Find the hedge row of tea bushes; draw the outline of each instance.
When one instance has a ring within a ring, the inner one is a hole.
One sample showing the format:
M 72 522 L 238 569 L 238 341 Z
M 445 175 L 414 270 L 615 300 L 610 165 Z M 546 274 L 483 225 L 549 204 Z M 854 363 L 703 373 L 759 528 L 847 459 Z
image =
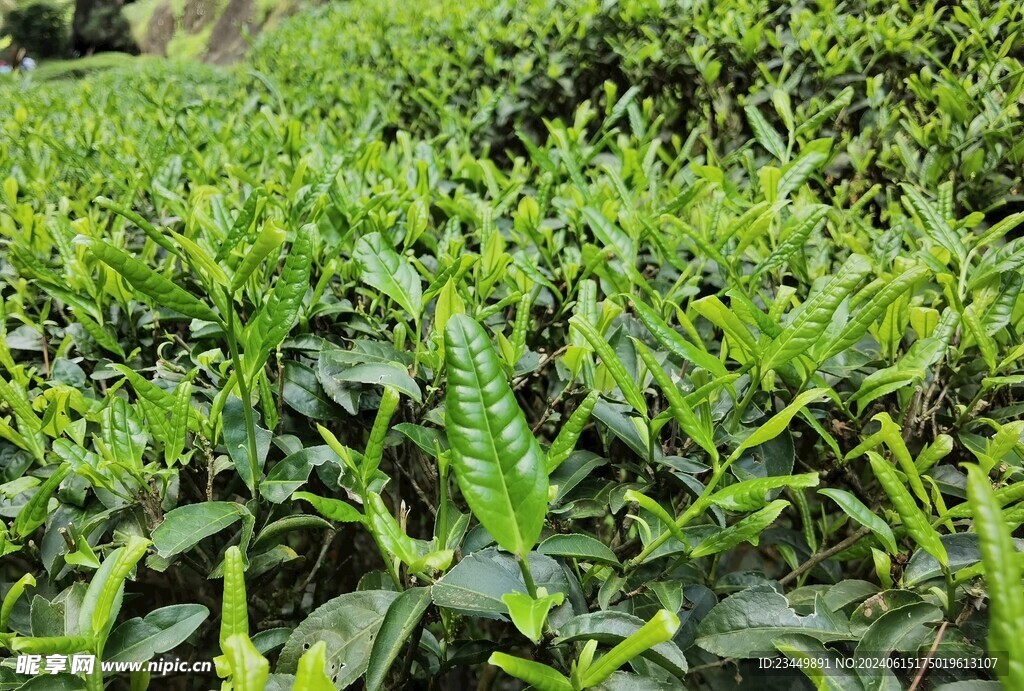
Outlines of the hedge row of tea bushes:
M 1024 311 L 1020 204 L 1024 13 L 1006 3 L 891 3 L 445 2 L 422 7 L 390 1 L 338 3 L 299 16 L 260 38 L 246 62 L 229 71 L 150 59 L 68 80 L 0 84 L 0 268 L 4 337 L 0 351 L 0 643 L 12 656 L 0 664 L 0 686 L 15 689 L 163 688 L 172 681 L 141 673 L 18 675 L 16 656 L 93 654 L 112 662 L 216 658 L 216 674 L 181 677 L 183 688 L 318 691 L 337 688 L 715 689 L 733 687 L 855 689 L 1024 687 L 1024 622 L 1017 530 L 1024 520 L 1021 462 Z M 791 667 L 766 676 L 757 660 L 772 655 Z M 821 672 L 853 658 L 857 670 Z
M 437 4 L 415 9 L 392 3 L 336 3 L 312 12 L 264 39 L 251 58 L 255 67 L 293 85 L 315 84 L 317 95 L 308 106 L 328 117 L 373 113 L 389 127 L 429 138 L 442 134 L 504 160 L 507 148 L 523 154 L 517 131 L 542 139 L 548 134 L 544 120 L 569 119 L 582 100 L 605 104 L 609 80 L 618 96 L 635 88 L 638 100 L 653 99 L 661 133 L 692 141 L 694 156 L 706 149 L 723 158 L 743 151 L 756 131 L 744 109 L 756 106 L 785 140 L 768 152 L 776 158 L 791 148 L 786 132 L 837 101 L 845 106 L 830 113 L 822 134 L 835 135 L 838 153 L 829 172 L 860 196 L 874 184 L 905 180 L 929 189 L 951 178 L 958 183 L 954 201 L 963 212 L 988 211 L 1010 200 L 1020 203 L 1019 168 L 1024 157 L 1019 112 L 1023 83 L 1021 77 L 1020 8 L 999 1 L 954 4 L 869 1 L 852 2 L 572 2 L 531 0 L 524 2 Z

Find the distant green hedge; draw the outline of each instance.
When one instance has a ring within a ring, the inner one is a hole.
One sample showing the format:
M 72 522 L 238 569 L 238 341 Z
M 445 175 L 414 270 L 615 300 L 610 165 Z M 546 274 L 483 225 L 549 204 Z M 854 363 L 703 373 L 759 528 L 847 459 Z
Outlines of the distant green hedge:
M 1021 118 L 1024 9 L 1018 4 L 984 1 L 957 8 L 935 0 L 919 3 L 862 0 L 834 5 L 742 0 L 679 2 L 669 0 L 568 2 L 559 0 L 496 3 L 468 0 L 458 3 L 344 2 L 303 14 L 261 37 L 250 64 L 315 93 L 308 105 L 326 112 L 374 113 L 391 127 L 424 136 L 457 134 L 496 155 L 524 153 L 517 131 L 535 140 L 546 137 L 545 119 L 570 120 L 580 102 L 615 103 L 617 96 L 605 93 L 609 80 L 619 95 L 635 88 L 638 102 L 649 98 L 665 129 L 718 157 L 729 157 L 754 135 L 742 111 L 786 95 L 789 114 L 782 116 L 779 105 L 766 109 L 770 123 L 781 128 L 788 117 L 798 123 L 849 89 L 850 96 L 834 131 L 846 153 L 831 172 L 847 180 L 856 196 L 891 178 L 910 179 L 926 187 L 955 179 L 957 207 L 965 211 L 990 210 L 996 205 L 1024 202 L 1019 176 L 1024 160 L 1024 122 Z M 995 27 L 1004 38 L 993 42 Z

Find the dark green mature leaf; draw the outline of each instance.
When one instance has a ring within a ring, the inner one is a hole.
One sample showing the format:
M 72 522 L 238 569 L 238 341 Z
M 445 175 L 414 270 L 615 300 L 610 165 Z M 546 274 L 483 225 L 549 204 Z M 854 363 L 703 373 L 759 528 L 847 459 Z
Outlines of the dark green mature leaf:
M 619 563 L 611 549 L 602 542 L 588 535 L 575 533 L 554 535 L 541 542 L 536 551 L 544 555 L 568 557 L 584 561 L 590 561 L 615 565 Z
M 153 544 L 162 558 L 169 558 L 189 549 L 200 541 L 230 526 L 242 518 L 249 511 L 242 505 L 234 502 L 214 501 L 181 506 L 167 513 L 163 521 L 152 533 Z
M 833 488 L 818 489 L 818 493 L 828 497 L 837 503 L 844 512 L 860 524 L 870 529 L 886 548 L 889 554 L 896 554 L 898 551 L 892 530 L 886 521 L 873 512 L 856 497 L 847 491 Z
M 434 584 L 430 591 L 434 603 L 439 606 L 488 618 L 496 618 L 507 613 L 507 607 L 501 599 L 502 595 L 511 592 L 527 592 L 519 567 L 514 558 L 493 548 L 489 548 L 475 552 L 464 559 Z M 529 561 L 536 586 L 546 588 L 551 595 L 557 591 L 570 596 L 570 586 L 560 566 L 551 558 L 534 552 L 530 554 Z
M 812 637 L 796 634 L 790 634 L 781 637 L 775 641 L 775 648 L 797 663 L 800 669 L 811 681 L 816 689 L 824 691 L 865 691 L 854 669 L 846 669 L 847 659 Z
M 719 656 L 740 658 L 757 657 L 757 652 L 774 649 L 774 641 L 788 634 L 802 634 L 823 642 L 852 638 L 848 621 L 838 613 L 831 612 L 820 600 L 816 600 L 813 614 L 800 616 L 790 607 L 785 597 L 767 585 L 758 585 L 742 591 L 723 600 L 704 618 L 698 627 L 696 643 L 701 647 Z
M 749 125 L 759 144 L 780 161 L 785 161 L 787 157 L 787 149 L 782 137 L 766 119 L 757 107 L 753 105 L 747 105 L 744 110 Z
M 932 629 L 925 625 L 939 622 L 943 617 L 938 607 L 927 602 L 918 602 L 893 609 L 884 613 L 871 624 L 858 642 L 854 652 L 854 659 L 864 660 L 863 669 L 858 671 L 867 691 L 877 691 L 890 688 L 898 688 L 898 682 L 891 670 L 878 666 L 877 661 L 887 658 L 893 651 L 915 654 L 919 647 L 935 636 Z
M 222 415 L 224 444 L 238 474 L 250 491 L 254 488 L 252 473 L 253 464 L 259 469 L 263 469 L 270 446 L 272 435 L 270 431 L 256 424 L 255 430 L 257 457 L 255 464 L 250 463 L 248 442 L 242 401 L 235 397 L 230 397 L 225 405 Z
M 450 319 L 445 332 L 448 385 L 446 404 L 446 430 L 453 456 L 453 463 L 460 488 L 475 516 L 503 548 L 523 556 L 536 544 L 546 513 L 547 478 L 544 453 L 533 435 L 505 377 L 501 364 L 482 327 L 466 315 L 456 315 Z
M 337 457 L 328 445 L 320 445 L 303 449 L 290 455 L 276 463 L 261 485 L 260 492 L 264 498 L 273 503 L 281 503 L 306 482 L 312 469 L 327 462 L 338 462 Z
M 406 590 L 395 599 L 388 608 L 371 649 L 366 675 L 366 686 L 368 691 L 375 691 L 382 687 L 389 669 L 402 650 L 406 646 L 413 631 L 420 623 L 421 618 L 431 602 L 430 589 L 421 587 Z
M 315 610 L 296 628 L 280 653 L 278 664 L 278 672 L 293 673 L 297 670 L 299 659 L 307 647 L 321 641 L 325 642 L 327 648 L 326 663 L 338 667 L 338 675 L 335 681 L 339 689 L 345 688 L 365 673 L 369 663 L 374 640 L 391 605 L 398 596 L 395 591 L 370 590 L 344 594 L 329 601 Z
M 196 630 L 209 615 L 209 610 L 204 606 L 196 604 L 182 604 L 169 606 L 151 611 L 143 618 L 136 617 L 125 622 L 113 630 L 104 649 L 104 660 L 111 662 L 147 662 L 157 655 L 174 649 Z
M 419 386 L 409 374 L 406 367 L 391 363 L 385 364 L 367 363 L 345 368 L 341 368 L 335 371 L 330 368 L 321 367 L 319 371 L 320 377 L 331 376 L 337 381 L 350 384 L 364 384 L 374 386 L 390 386 L 405 394 L 414 401 L 421 402 L 422 396 Z M 327 351 L 321 356 L 321 360 L 330 352 Z
M 333 416 L 336 410 L 322 388 L 315 371 L 303 364 L 293 361 L 288 361 L 285 365 L 284 374 L 283 399 L 293 410 L 309 418 L 316 420 L 328 420 Z

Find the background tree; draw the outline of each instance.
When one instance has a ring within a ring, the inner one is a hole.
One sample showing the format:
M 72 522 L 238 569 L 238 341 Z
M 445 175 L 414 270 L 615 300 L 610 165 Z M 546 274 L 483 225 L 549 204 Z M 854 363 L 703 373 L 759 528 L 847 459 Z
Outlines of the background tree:
M 74 16 L 72 24 L 72 49 L 81 56 L 97 52 L 116 51 L 138 54 L 140 51 L 132 35 L 130 24 L 121 11 L 125 2 L 121 0 L 76 0 Z
M 68 29 L 66 13 L 64 9 L 50 2 L 30 2 L 15 7 L 4 16 L 2 29 L 0 35 L 10 35 L 12 54 L 24 49 L 28 55 L 39 57 L 57 57 L 66 54 L 68 47 Z

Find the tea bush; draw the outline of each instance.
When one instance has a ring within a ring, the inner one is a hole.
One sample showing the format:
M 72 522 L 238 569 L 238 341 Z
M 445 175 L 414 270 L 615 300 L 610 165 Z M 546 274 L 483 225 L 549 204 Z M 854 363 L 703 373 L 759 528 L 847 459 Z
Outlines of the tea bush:
M 1021 189 L 1022 10 L 1006 3 L 721 3 L 617 2 L 442 3 L 420 7 L 388 0 L 317 8 L 262 36 L 247 62 L 230 71 L 154 59 L 113 66 L 76 80 L 9 80 L 0 85 L 3 328 L 0 439 L 2 616 L 0 682 L 7 688 L 165 688 L 171 682 L 143 671 L 19 676 L 16 656 L 88 653 L 110 662 L 213 659 L 224 689 L 430 688 L 651 689 L 743 687 L 845 689 L 1024 687 L 1021 563 L 1024 318 Z M 211 688 L 214 674 L 187 677 L 189 688 Z

